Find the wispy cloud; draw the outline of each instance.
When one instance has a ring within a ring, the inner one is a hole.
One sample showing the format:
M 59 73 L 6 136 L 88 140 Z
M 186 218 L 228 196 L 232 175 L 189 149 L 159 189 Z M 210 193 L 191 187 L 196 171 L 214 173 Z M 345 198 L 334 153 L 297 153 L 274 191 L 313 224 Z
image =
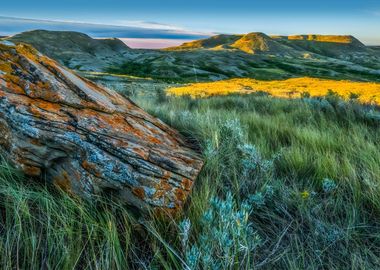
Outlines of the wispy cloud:
M 166 24 L 156 22 L 142 21 L 116 21 L 112 24 L 120 26 L 133 27 L 146 29 L 159 30 L 167 31 L 174 34 L 187 34 L 201 36 L 207 36 L 214 35 L 214 33 L 209 32 L 205 32 L 193 31 L 176 25 Z
M 380 10 L 366 10 L 366 13 L 369 14 L 376 16 L 380 16 Z
M 175 25 L 165 24 L 156 22 L 140 21 L 127 21 L 123 20 L 121 21 L 116 21 L 112 24 L 123 26 L 135 27 L 152 29 L 169 30 L 185 30 L 181 27 L 179 27 Z
M 211 33 L 206 33 L 196 32 L 172 25 L 163 24 L 155 22 L 137 21 L 127 21 L 113 22 L 113 24 L 100 24 L 72 21 L 37 20 L 33 19 L 13 18 L 0 16 L 0 35 L 13 35 L 20 32 L 38 29 L 61 31 L 73 31 L 82 32 L 94 37 L 100 38 L 109 37 L 125 38 L 176 39 L 197 39 L 211 35 Z

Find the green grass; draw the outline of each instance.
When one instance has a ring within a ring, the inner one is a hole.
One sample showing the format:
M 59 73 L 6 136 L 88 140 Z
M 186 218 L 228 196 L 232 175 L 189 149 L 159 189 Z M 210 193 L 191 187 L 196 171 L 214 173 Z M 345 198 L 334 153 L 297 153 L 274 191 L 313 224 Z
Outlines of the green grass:
M 116 203 L 111 203 L 100 200 L 94 205 L 82 202 L 63 193 L 48 189 L 40 183 L 36 183 L 18 174 L 3 161 L 0 167 L 0 206 L 1 220 L 0 243 L 0 269 L 122 269 L 130 260 L 134 259 L 131 246 L 132 219 L 126 209 Z
M 175 219 L 137 218 L 116 202 L 100 200 L 93 204 L 83 202 L 24 178 L 5 165 L 0 168 L 0 204 L 1 220 L 0 243 L 0 261 L 3 269 L 74 269 L 256 269 L 376 269 L 380 263 L 380 132 L 380 116 L 376 108 L 364 107 L 352 102 L 346 103 L 333 96 L 323 99 L 284 100 L 260 95 L 230 96 L 195 100 L 187 97 L 177 98 L 164 96 L 160 93 L 156 95 L 137 95 L 132 97 L 140 106 L 182 132 L 189 140 L 201 146 L 206 164 L 199 177 L 183 214 Z
M 379 262 L 378 249 L 380 230 L 378 221 L 380 206 L 380 181 L 379 121 L 373 119 L 365 109 L 354 103 L 344 103 L 337 99 L 331 97 L 327 100 L 284 100 L 267 97 L 243 96 L 211 98 L 203 100 L 179 99 L 169 99 L 168 103 L 158 107 L 144 101 L 139 102 L 144 107 L 184 133 L 199 140 L 204 144 L 209 140 L 214 147 L 222 144 L 219 155 L 213 154 L 207 159 L 206 168 L 194 192 L 190 212 L 201 213 L 207 206 L 206 195 L 218 194 L 223 197 L 227 190 L 231 190 L 237 200 L 243 201 L 247 195 L 262 190 L 268 184 L 274 187 L 276 195 L 274 199 L 262 208 L 256 209 L 251 217 L 254 227 L 265 240 L 265 244 L 252 261 L 266 261 L 266 266 L 270 268 L 275 266 L 285 269 L 325 268 L 330 269 L 371 269 Z M 220 141 L 220 130 L 227 119 L 238 119 L 244 128 L 244 143 L 254 144 L 266 159 L 271 159 L 275 156 L 274 174 L 269 177 L 255 177 L 251 183 L 245 183 L 240 173 L 239 158 L 227 162 L 222 158 L 236 152 L 236 143 Z M 337 184 L 337 190 L 330 194 L 323 193 L 322 184 L 325 178 L 333 179 Z M 306 190 L 311 195 L 304 200 L 300 194 Z M 330 241 L 334 234 L 338 235 L 334 241 Z M 243 191 L 241 186 L 248 186 Z M 198 235 L 196 230 L 194 237 Z

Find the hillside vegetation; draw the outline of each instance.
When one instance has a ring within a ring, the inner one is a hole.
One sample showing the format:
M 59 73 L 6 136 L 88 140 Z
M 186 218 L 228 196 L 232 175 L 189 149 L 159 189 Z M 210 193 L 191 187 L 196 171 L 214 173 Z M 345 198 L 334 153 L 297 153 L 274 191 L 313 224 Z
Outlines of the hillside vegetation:
M 380 83 L 369 83 L 346 81 L 327 80 L 312 78 L 293 78 L 295 79 L 282 80 L 262 81 L 251 79 L 233 79 L 229 80 L 205 83 L 198 83 L 177 87 L 168 88 L 168 93 L 174 95 L 189 95 L 193 97 L 207 97 L 220 95 L 239 94 L 251 94 L 259 92 L 263 92 L 276 97 L 288 98 L 313 97 L 318 97 L 325 96 L 329 94 L 336 94 L 347 100 L 350 99 L 357 99 L 363 103 L 371 103 L 380 105 Z

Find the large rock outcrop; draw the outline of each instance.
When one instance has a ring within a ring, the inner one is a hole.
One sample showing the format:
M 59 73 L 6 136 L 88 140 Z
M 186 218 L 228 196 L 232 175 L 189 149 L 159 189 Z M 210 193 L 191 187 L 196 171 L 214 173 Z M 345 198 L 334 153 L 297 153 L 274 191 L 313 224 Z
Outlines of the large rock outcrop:
M 83 197 L 90 198 L 105 191 L 112 191 L 129 204 L 144 209 L 148 206 L 175 210 L 181 208 L 203 164 L 198 154 L 181 137 L 177 132 L 145 112 L 128 99 L 114 92 L 99 86 L 74 74 L 47 57 L 42 55 L 28 45 L 13 45 L 2 42 L 0 47 L 0 154 L 29 176 L 41 177 L 69 192 Z

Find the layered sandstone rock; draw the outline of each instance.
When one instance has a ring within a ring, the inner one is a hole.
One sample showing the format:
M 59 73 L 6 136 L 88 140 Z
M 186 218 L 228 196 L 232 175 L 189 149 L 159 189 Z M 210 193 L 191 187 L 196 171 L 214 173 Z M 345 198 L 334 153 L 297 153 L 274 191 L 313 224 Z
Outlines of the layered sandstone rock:
M 125 97 L 95 84 L 76 75 L 27 45 L 0 44 L 0 153 L 28 176 L 41 177 L 69 192 L 90 199 L 96 194 L 111 190 L 128 203 L 140 208 L 149 206 L 175 210 L 182 206 L 202 166 L 200 158 L 182 138 L 178 133 L 159 120 L 149 115 Z

